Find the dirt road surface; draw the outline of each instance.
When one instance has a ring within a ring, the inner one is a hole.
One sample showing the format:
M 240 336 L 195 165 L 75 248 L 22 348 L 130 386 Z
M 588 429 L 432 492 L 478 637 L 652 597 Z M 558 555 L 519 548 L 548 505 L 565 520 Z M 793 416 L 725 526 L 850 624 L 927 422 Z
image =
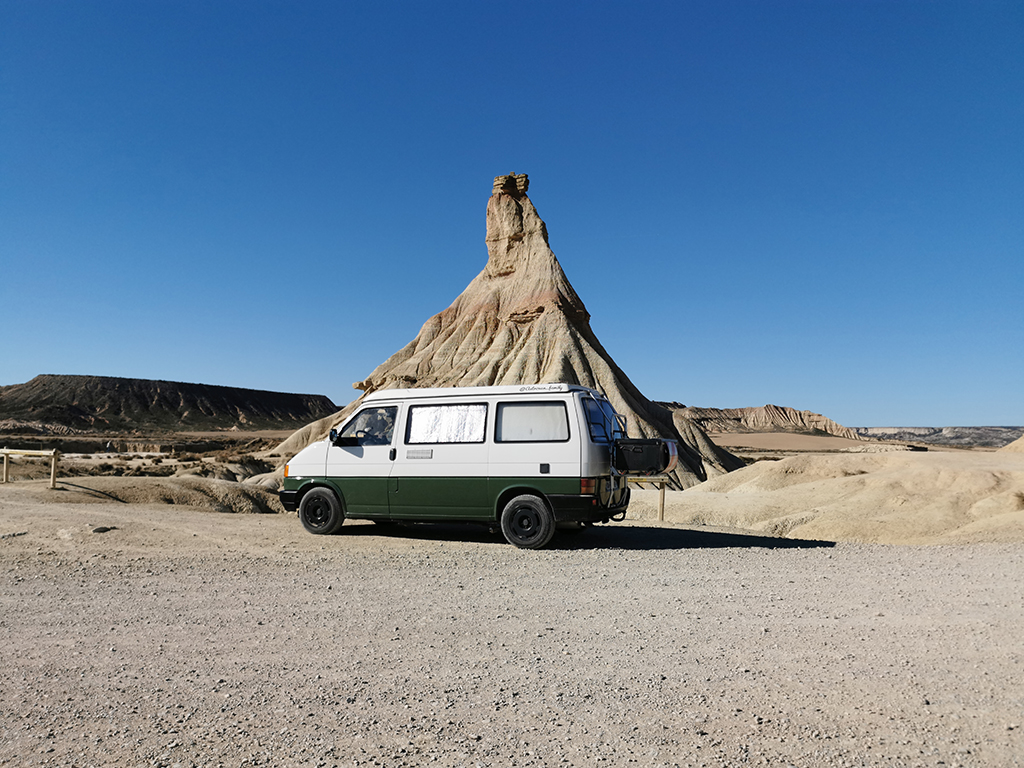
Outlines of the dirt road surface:
M 1024 544 L 916 547 L 840 544 L 759 537 L 738 532 L 633 521 L 557 537 L 551 549 L 520 551 L 480 528 L 453 526 L 385 527 L 348 523 L 338 537 L 310 537 L 292 515 L 229 515 L 165 505 L 68 504 L 6 485 L 0 488 L 0 752 L 2 766 L 868 766 L 1015 766 L 1024 761 Z

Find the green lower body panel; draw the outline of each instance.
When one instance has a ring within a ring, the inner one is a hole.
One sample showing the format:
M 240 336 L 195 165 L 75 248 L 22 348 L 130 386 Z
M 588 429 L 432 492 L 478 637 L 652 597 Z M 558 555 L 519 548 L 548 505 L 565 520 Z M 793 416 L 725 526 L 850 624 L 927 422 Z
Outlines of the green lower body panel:
M 352 478 L 328 478 L 326 482 L 334 488 L 342 499 L 346 516 L 356 518 L 366 517 L 377 518 L 385 518 L 389 517 L 388 478 L 384 477 L 354 477 Z
M 487 477 L 458 478 L 444 477 L 392 477 L 389 481 L 389 505 L 391 517 L 398 519 L 439 519 L 478 520 L 493 517 L 493 503 L 489 498 Z
M 497 522 L 502 512 L 500 507 L 508 500 L 522 494 L 533 494 L 547 498 L 558 520 L 592 520 L 607 517 L 602 508 L 598 508 L 594 497 L 580 495 L 580 479 L 576 477 L 398 477 L 332 477 L 320 478 L 285 479 L 285 490 L 298 491 L 299 498 L 307 486 L 328 486 L 335 490 L 342 501 L 346 516 L 352 518 Z

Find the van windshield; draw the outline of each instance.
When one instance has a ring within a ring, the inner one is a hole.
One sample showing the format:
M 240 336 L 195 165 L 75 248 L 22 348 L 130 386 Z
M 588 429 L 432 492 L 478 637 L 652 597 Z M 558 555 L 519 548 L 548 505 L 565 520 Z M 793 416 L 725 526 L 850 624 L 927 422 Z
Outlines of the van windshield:
M 588 397 L 583 399 L 584 407 L 592 440 L 596 442 L 607 442 L 624 436 L 620 421 L 611 404 L 606 400 L 599 400 Z
M 357 438 L 357 445 L 361 446 L 374 445 L 387 445 L 391 443 L 397 411 L 397 407 L 385 407 L 364 409 L 342 428 L 340 436 Z

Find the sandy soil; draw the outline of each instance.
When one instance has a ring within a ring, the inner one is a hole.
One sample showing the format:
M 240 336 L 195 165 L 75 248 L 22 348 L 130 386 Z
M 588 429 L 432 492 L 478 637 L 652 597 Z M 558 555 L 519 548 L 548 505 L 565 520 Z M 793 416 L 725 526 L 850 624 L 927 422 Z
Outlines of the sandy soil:
M 479 528 L 452 526 L 386 527 L 350 523 L 335 537 L 310 537 L 291 515 L 218 514 L 182 506 L 64 501 L 61 493 L 20 484 L 0 487 L 0 648 L 0 766 L 336 766 L 779 765 L 1010 766 L 1022 764 L 1024 712 L 1024 544 L 901 547 L 768 538 L 732 530 L 630 521 L 557 538 L 553 549 L 519 551 Z

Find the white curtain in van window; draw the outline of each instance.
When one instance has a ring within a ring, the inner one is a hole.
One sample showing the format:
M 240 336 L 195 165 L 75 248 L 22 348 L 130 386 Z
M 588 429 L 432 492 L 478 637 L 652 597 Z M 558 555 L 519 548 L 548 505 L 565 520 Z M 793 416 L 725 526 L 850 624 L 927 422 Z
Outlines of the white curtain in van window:
M 497 438 L 498 442 L 545 442 L 564 441 L 569 439 L 569 433 L 566 408 L 562 403 L 517 403 L 499 405 L 498 415 Z
M 408 443 L 477 443 L 484 442 L 487 406 L 483 404 L 466 405 L 413 406 L 410 410 L 410 421 Z

